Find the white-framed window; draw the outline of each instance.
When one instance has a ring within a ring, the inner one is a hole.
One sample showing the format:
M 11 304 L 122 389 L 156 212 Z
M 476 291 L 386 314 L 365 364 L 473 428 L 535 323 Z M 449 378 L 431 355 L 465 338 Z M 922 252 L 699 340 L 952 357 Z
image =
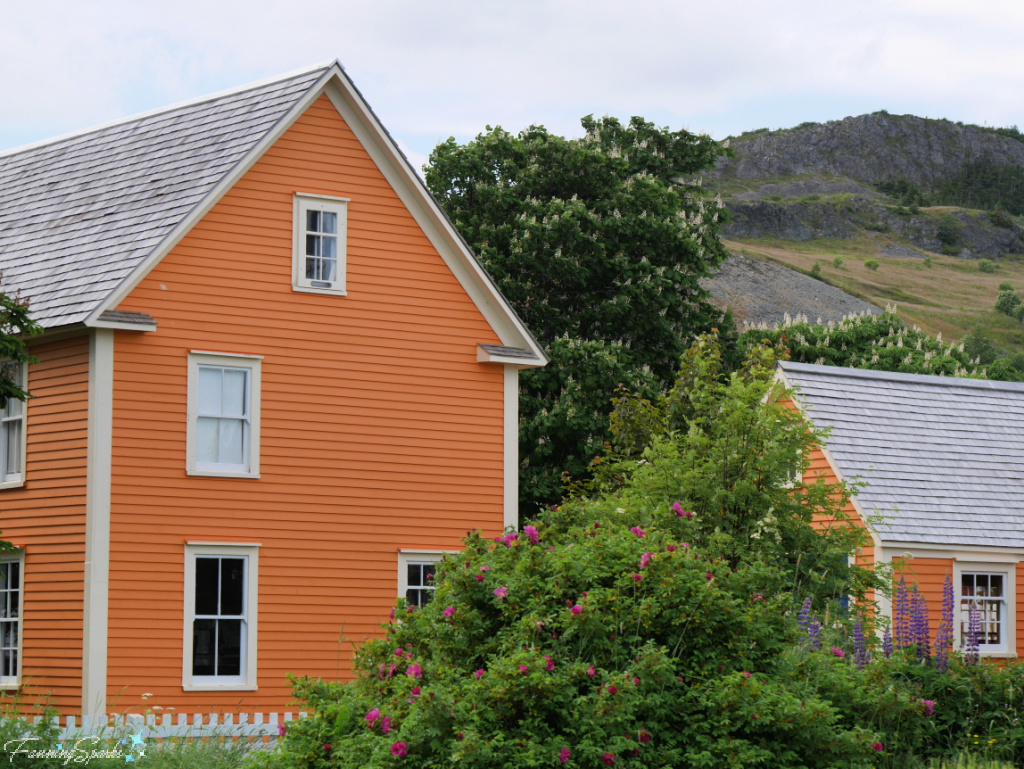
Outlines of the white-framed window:
M 261 357 L 192 351 L 188 358 L 188 417 L 186 449 L 188 474 L 254 478 L 259 478 L 259 442 Z
M 25 473 L 26 431 L 25 409 L 26 403 L 11 397 L 0 411 L 0 489 L 23 485 Z M 19 384 L 23 390 L 27 389 L 25 364 L 7 361 L 2 364 L 5 374 Z
M 15 553 L 6 553 L 0 557 L 0 689 L 14 689 L 20 685 L 22 632 L 21 620 L 22 616 L 22 580 L 24 569 L 24 555 L 22 550 Z
M 997 563 L 967 563 L 956 561 L 954 565 L 953 583 L 956 594 L 957 615 L 955 621 L 957 634 L 956 647 L 961 648 L 967 636 L 971 606 L 977 611 L 980 624 L 979 653 L 983 655 L 1000 656 L 1011 656 L 1016 653 L 1015 584 L 1015 564 Z
M 406 598 L 409 606 L 422 606 L 432 600 L 435 589 L 434 578 L 438 564 L 444 558 L 448 551 L 433 551 L 403 550 L 398 553 L 398 596 Z
M 299 193 L 295 194 L 294 205 L 293 289 L 297 291 L 342 295 L 346 293 L 347 207 L 348 199 Z
M 238 690 L 255 690 L 257 666 L 258 544 L 244 543 L 188 543 L 185 547 L 184 623 L 183 686 L 185 690 L 227 689 Z

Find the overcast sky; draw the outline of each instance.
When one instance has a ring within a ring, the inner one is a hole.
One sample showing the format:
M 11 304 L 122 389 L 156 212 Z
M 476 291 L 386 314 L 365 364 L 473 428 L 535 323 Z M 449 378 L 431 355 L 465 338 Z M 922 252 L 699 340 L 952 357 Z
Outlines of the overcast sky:
M 723 137 L 759 127 L 783 127 L 879 110 L 993 125 L 1024 125 L 1024 2 L 976 0 L 735 1 L 605 0 L 363 0 L 247 1 L 51 0 L 42 6 L 25 0 L 0 0 L 0 149 L 13 147 L 337 58 L 417 167 L 441 139 L 469 140 L 489 124 L 516 131 L 532 123 L 566 135 L 578 135 L 581 115 L 643 116 L 655 123 Z

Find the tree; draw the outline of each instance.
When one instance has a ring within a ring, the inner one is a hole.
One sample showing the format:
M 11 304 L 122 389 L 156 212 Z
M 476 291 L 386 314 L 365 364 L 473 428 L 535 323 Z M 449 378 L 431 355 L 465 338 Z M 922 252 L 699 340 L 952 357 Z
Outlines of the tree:
M 464 146 L 451 139 L 435 147 L 426 170 L 427 185 L 509 301 L 550 354 L 549 370 L 525 371 L 521 379 L 520 498 L 524 513 L 561 500 L 563 472 L 581 477 L 608 437 L 605 421 L 615 385 L 624 384 L 651 394 L 668 385 L 686 339 L 709 327 L 717 316 L 699 283 L 727 256 L 718 238 L 721 202 L 709 200 L 693 177 L 726 151 L 708 137 L 661 128 L 635 117 L 627 126 L 612 118 L 585 117 L 583 138 L 565 139 L 535 125 L 515 135 L 493 127 Z
M 17 294 L 11 295 L 0 292 L 0 370 L 0 408 L 4 407 L 10 398 L 25 401 L 28 395 L 15 375 L 18 366 L 37 361 L 28 353 L 25 338 L 42 332 L 42 328 L 31 319 L 27 303 L 23 302 Z

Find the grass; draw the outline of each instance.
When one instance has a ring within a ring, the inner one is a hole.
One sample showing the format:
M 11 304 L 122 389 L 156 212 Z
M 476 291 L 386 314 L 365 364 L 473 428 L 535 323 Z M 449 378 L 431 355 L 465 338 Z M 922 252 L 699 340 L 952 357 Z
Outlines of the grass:
M 809 274 L 816 262 L 820 264 L 820 278 L 854 296 L 881 307 L 896 303 L 898 314 L 909 324 L 916 324 L 932 336 L 940 334 L 947 340 L 959 339 L 976 326 L 999 347 L 1009 352 L 1024 352 L 1024 324 L 994 310 L 1000 281 L 1008 281 L 1024 292 L 1024 259 L 1012 256 L 1000 260 L 992 274 L 980 273 L 977 261 L 933 254 L 930 268 L 922 258 L 887 256 L 880 249 L 898 242 L 893 238 L 867 236 L 850 240 L 815 240 L 800 242 L 769 239 L 739 239 L 724 242 L 730 251 L 773 260 Z M 876 271 L 864 269 L 863 263 L 869 259 L 880 264 Z M 843 259 L 841 268 L 835 267 L 834 260 L 837 256 Z

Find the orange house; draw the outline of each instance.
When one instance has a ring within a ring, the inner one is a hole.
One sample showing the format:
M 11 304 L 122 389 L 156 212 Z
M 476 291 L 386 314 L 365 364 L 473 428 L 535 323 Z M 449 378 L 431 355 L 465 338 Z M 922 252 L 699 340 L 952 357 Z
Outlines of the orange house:
M 831 429 L 826 445 L 815 449 L 807 471 L 833 482 L 842 479 L 864 483 L 852 499 L 845 513 L 868 528 L 873 543 L 857 556 L 867 566 L 904 560 L 908 588 L 916 583 L 927 602 L 933 640 L 940 618 L 945 577 L 950 576 L 954 591 L 954 648 L 960 648 L 972 603 L 982 619 L 981 656 L 1013 659 L 1024 645 L 1024 515 L 1024 384 L 907 374 L 781 362 L 776 377 L 789 388 L 798 407 L 816 427 Z M 891 618 L 891 602 L 882 598 L 879 610 Z
M 19 372 L 33 397 L 6 405 L 0 420 L 0 529 L 19 551 L 0 562 L 0 687 L 28 695 L 49 692 L 61 712 L 93 715 L 139 704 L 142 692 L 179 711 L 283 708 L 292 699 L 286 673 L 346 678 L 354 642 L 376 635 L 399 594 L 418 604 L 429 599 L 433 565 L 471 529 L 493 535 L 517 523 L 517 371 L 546 364 L 544 353 L 480 266 L 338 63 L 333 63 L 0 154 L 0 262 L 5 292 L 19 291 L 47 332 L 31 342 L 38 362 Z

